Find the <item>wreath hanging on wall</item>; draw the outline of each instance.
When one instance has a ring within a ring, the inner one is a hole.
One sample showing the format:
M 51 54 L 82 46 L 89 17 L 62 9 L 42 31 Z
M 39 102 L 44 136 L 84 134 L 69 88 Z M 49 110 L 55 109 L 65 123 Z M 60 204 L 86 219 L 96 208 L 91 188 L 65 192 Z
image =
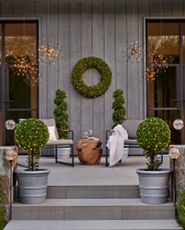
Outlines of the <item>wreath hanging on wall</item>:
M 72 84 L 75 89 L 82 95 L 89 98 L 94 98 L 104 94 L 108 89 L 111 83 L 112 79 L 112 73 L 110 68 L 106 62 L 100 58 L 91 56 L 92 57 L 87 57 L 80 59 L 74 67 L 72 73 Z M 95 69 L 99 72 L 100 76 L 100 81 L 97 85 L 89 86 L 84 83 L 83 74 L 89 69 Z

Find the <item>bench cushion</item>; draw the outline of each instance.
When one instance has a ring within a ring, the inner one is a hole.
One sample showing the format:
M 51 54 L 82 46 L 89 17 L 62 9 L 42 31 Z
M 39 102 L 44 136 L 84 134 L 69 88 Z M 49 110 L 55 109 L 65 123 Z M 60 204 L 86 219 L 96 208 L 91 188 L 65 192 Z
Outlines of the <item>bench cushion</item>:
M 137 140 L 135 139 L 126 139 L 124 142 L 125 145 L 138 145 Z
M 132 119 L 134 120 L 125 120 L 123 123 L 123 127 L 127 130 L 128 134 L 128 138 L 131 139 L 136 139 L 136 134 L 139 124 L 143 121 L 141 120 L 136 120 Z
M 56 140 L 49 140 L 47 144 L 48 145 L 72 145 L 73 144 L 73 140 L 69 139 L 60 139 Z

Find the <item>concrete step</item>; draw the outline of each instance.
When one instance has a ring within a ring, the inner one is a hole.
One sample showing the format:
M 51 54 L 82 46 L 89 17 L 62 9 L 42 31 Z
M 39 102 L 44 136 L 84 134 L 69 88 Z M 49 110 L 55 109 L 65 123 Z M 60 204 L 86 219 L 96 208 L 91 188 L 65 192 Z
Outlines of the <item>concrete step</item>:
M 109 185 L 102 185 L 104 186 L 98 185 L 78 186 L 72 185 L 74 186 L 48 186 L 48 198 L 51 199 L 85 199 L 89 198 L 94 199 L 94 198 L 98 199 L 104 199 L 123 198 L 121 199 L 128 198 L 139 198 L 139 186 L 137 185 L 113 185 L 115 186 Z
M 149 219 L 157 219 L 161 220 L 166 219 L 175 219 L 175 214 L 174 207 L 173 203 L 169 203 L 161 205 L 148 205 L 141 203 L 140 199 L 47 199 L 46 203 L 34 205 L 24 204 L 17 203 L 13 204 L 12 215 L 12 219 L 17 220 L 127 220 L 136 219 L 140 220 Z
M 85 220 L 79 221 L 45 221 L 42 220 L 38 221 L 27 221 L 29 220 L 21 221 L 10 221 L 6 227 L 5 226 L 4 230 L 56 230 L 109 230 L 182 230 L 182 228 L 177 224 L 175 220 L 156 220 L 150 219 L 152 220 L 106 220 L 84 221 Z

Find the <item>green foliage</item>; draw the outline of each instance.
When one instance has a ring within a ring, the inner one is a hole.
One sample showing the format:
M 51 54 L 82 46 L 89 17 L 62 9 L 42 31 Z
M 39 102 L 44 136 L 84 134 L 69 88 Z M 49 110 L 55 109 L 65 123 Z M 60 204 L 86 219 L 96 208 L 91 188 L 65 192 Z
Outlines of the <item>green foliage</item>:
M 185 228 L 185 190 L 183 190 L 180 195 L 180 200 L 176 207 L 177 207 L 177 220 L 178 224 L 180 224 L 183 228 L 184 230 Z
M 3 229 L 7 222 L 6 217 L 6 212 L 7 214 L 6 210 L 5 205 L 6 196 L 4 192 L 3 192 L 2 181 L 0 184 L 0 229 Z
M 3 229 L 7 222 L 6 217 L 5 218 L 6 214 L 6 209 L 4 205 L 0 204 L 0 230 Z
M 149 170 L 157 170 L 160 165 L 160 162 L 156 159 L 156 155 L 157 155 L 159 151 L 163 151 L 164 150 L 168 147 L 170 140 L 171 136 L 171 132 L 169 127 L 167 123 L 163 120 L 159 118 L 154 117 L 152 118 L 148 118 L 143 121 L 139 126 L 137 132 L 137 140 L 140 147 L 144 149 L 146 157 L 149 158 L 148 167 Z
M 122 124 L 125 119 L 126 111 L 125 107 L 124 109 L 125 100 L 123 96 L 123 91 L 122 89 L 118 89 L 114 91 L 113 94 L 114 102 L 113 100 L 112 109 L 114 110 L 112 115 L 113 125 L 112 123 L 112 127 L 113 129 L 116 125 L 121 124 Z
M 35 170 L 39 168 L 40 149 L 43 147 L 47 144 L 49 138 L 49 134 L 47 126 L 40 120 L 38 119 L 30 118 L 22 121 L 16 126 L 15 133 L 15 138 L 18 145 L 20 147 L 26 151 L 28 152 L 28 169 L 31 170 Z
M 92 57 L 86 57 L 78 61 L 76 65 L 74 67 L 72 73 L 72 84 L 73 86 L 82 96 L 90 98 L 94 98 L 104 94 L 108 89 L 111 83 L 112 79 L 112 73 L 110 68 L 106 62 L 100 58 L 91 56 Z M 97 85 L 93 86 L 88 86 L 84 83 L 83 78 L 83 73 L 89 69 L 95 69 L 100 73 L 100 77 L 101 77 L 100 81 Z
M 57 128 L 59 136 L 59 138 L 64 138 L 64 139 L 68 138 L 68 136 L 67 134 L 69 129 L 68 122 L 68 107 L 66 99 L 67 97 L 65 92 L 59 89 L 57 90 L 56 91 L 54 101 L 56 108 L 54 110 L 54 114 Z

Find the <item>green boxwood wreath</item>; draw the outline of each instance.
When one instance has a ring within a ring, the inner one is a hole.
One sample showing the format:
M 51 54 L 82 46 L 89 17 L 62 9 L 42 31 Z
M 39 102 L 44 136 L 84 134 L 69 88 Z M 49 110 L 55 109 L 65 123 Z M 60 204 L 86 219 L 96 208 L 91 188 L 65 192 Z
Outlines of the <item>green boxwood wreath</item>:
M 108 89 L 111 83 L 112 79 L 112 73 L 110 68 L 106 62 L 100 58 L 91 56 L 80 59 L 74 67 L 72 73 L 72 84 L 75 89 L 82 95 L 89 98 L 94 98 L 104 94 Z M 86 85 L 83 80 L 83 75 L 87 69 L 95 69 L 99 72 L 100 76 L 100 81 L 97 85 L 91 86 Z

